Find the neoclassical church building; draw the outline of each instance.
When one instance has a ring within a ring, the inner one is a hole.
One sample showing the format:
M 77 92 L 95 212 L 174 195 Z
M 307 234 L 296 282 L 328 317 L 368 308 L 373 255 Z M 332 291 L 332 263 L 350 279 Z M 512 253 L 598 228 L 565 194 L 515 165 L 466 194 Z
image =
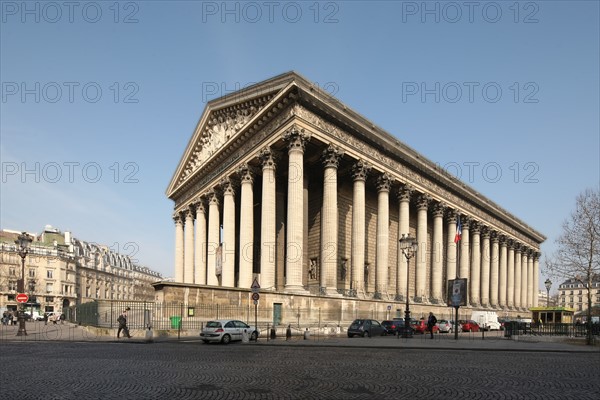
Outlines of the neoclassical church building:
M 295 72 L 289 72 L 209 102 L 203 113 L 167 189 L 167 196 L 174 201 L 175 259 L 175 282 L 156 286 L 165 300 L 251 304 L 251 287 L 255 279 L 260 285 L 261 304 L 293 304 L 304 307 L 329 307 L 399 310 L 408 294 L 413 311 L 446 310 L 447 279 L 468 278 L 468 308 L 498 310 L 507 315 L 522 314 L 538 303 L 540 245 L 546 237 L 440 168 Z M 398 243 L 403 234 L 417 239 L 417 255 L 407 260 Z M 458 215 L 462 225 L 462 240 L 455 244 Z

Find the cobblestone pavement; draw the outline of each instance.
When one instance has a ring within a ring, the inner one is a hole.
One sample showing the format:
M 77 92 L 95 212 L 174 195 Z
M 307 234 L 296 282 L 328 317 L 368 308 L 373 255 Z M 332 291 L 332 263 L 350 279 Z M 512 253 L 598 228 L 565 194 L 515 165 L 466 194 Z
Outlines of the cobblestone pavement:
M 130 341 L 113 342 L 39 341 L 4 341 L 0 346 L 0 377 L 2 398 L 35 399 L 347 399 L 440 399 L 444 398 L 469 399 L 600 399 L 600 357 L 597 352 L 569 353 L 565 352 L 487 351 L 461 351 L 441 349 L 426 349 L 264 345 L 235 343 L 227 346 L 190 341 L 150 343 Z

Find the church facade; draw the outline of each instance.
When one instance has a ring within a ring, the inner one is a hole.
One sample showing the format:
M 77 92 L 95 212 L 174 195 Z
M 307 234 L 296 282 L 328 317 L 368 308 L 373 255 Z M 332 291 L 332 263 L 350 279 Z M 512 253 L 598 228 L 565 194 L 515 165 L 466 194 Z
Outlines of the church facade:
M 174 202 L 175 260 L 175 283 L 161 283 L 163 300 L 190 301 L 192 295 L 196 301 L 252 303 L 250 288 L 255 280 L 259 284 L 262 304 L 300 302 L 303 306 L 378 307 L 401 306 L 408 295 L 412 309 L 418 312 L 446 308 L 447 280 L 467 277 L 469 308 L 501 311 L 505 315 L 516 315 L 538 305 L 540 245 L 546 237 L 425 158 L 293 71 L 208 102 L 166 192 Z M 403 234 L 415 238 L 418 246 L 415 256 L 407 260 L 398 243 Z M 461 241 L 455 243 L 458 218 L 462 227 Z

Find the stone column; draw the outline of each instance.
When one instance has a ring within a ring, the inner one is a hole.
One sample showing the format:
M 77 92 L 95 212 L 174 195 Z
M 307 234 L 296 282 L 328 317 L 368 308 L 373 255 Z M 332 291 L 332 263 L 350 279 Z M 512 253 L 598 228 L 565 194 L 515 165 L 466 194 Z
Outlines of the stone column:
M 484 226 L 481 230 L 482 247 L 481 268 L 481 277 L 480 304 L 486 308 L 489 304 L 490 280 L 490 233 L 488 227 Z M 497 284 L 497 278 L 496 280 L 496 286 Z M 497 274 L 497 268 L 496 271 Z
M 374 297 L 380 299 L 388 292 L 387 288 L 388 280 L 389 246 L 389 192 L 391 184 L 391 178 L 385 173 L 377 179 L 378 201 L 377 224 L 377 243 L 376 264 L 375 287 L 375 292 Z
M 184 228 L 181 216 L 178 212 L 173 217 L 175 225 L 175 281 L 180 283 L 184 283 Z
M 276 248 L 276 165 L 274 155 L 269 147 L 264 147 L 258 156 L 261 162 L 262 168 L 262 185 L 261 208 L 261 240 L 260 263 L 260 282 L 261 290 L 271 290 L 275 289 Z
M 431 295 L 433 299 L 429 300 L 433 303 L 443 303 L 443 252 L 443 218 L 445 207 L 442 203 L 436 203 L 433 208 L 433 227 L 432 260 Z
M 284 140 L 288 142 L 288 154 L 289 158 L 288 171 L 288 183 L 286 249 L 286 278 L 285 291 L 288 293 L 307 293 L 302 281 L 304 264 L 303 260 L 304 228 L 304 187 L 304 170 L 303 159 L 305 144 L 310 138 L 310 134 L 293 125 L 283 136 Z
M 506 306 L 512 309 L 515 305 L 515 295 L 514 297 L 515 289 L 515 266 L 514 247 L 514 243 L 512 240 L 508 240 L 507 243 L 507 294 Z
M 521 300 L 522 276 L 521 255 L 521 245 L 517 242 L 514 247 L 515 247 L 515 270 L 514 277 L 515 281 L 514 304 L 515 308 L 519 309 L 522 305 Z
M 539 303 L 539 299 L 538 295 L 539 289 L 539 258 L 541 254 L 538 252 L 534 252 L 533 259 L 534 288 L 533 297 L 533 305 L 534 307 L 538 307 Z
M 447 220 L 448 220 L 447 237 L 447 251 L 446 262 L 447 280 L 454 280 L 457 276 L 457 264 L 456 266 L 457 258 L 457 246 L 455 242 L 457 213 L 455 210 L 449 210 Z
M 221 185 L 223 192 L 223 220 L 222 255 L 222 270 L 221 285 L 227 287 L 235 287 L 235 241 L 236 235 L 235 212 L 235 190 L 232 182 L 228 177 L 221 181 Z
M 422 193 L 417 200 L 417 238 L 418 247 L 416 257 L 416 278 L 415 285 L 416 287 L 415 302 L 427 302 L 426 292 L 427 252 L 427 215 L 430 197 Z
M 529 250 L 524 246 L 521 253 L 521 306 L 524 310 L 529 306 L 527 302 L 528 293 L 527 292 L 529 284 L 528 281 L 528 257 L 527 255 Z
M 500 237 L 500 259 L 499 280 L 498 284 L 499 298 L 499 306 L 503 308 L 507 307 L 507 276 L 508 272 L 507 263 L 507 245 L 506 238 L 503 234 Z
M 404 235 L 409 236 L 409 214 L 410 210 L 409 206 L 410 202 L 410 197 L 412 190 L 410 186 L 404 183 L 399 189 L 397 193 L 399 204 L 398 241 Z M 406 300 L 405 296 L 408 296 L 408 262 L 398 243 L 397 246 L 397 288 L 396 300 L 400 301 L 404 301 Z
M 352 293 L 357 296 L 359 292 L 364 293 L 364 276 L 365 254 L 365 187 L 366 179 L 371 167 L 359 159 L 352 167 L 353 187 L 352 220 L 352 253 L 351 258 L 352 268 L 351 285 Z
M 186 209 L 185 214 L 184 237 L 184 283 L 193 283 L 194 273 L 194 226 L 195 210 L 191 206 Z
M 528 251 L 528 269 L 527 267 L 528 274 L 527 283 L 528 281 L 527 290 L 527 308 L 533 307 L 534 287 L 534 279 L 533 254 L 533 250 Z
M 219 284 L 217 274 L 216 276 L 217 268 L 217 256 L 220 244 L 220 203 L 216 192 L 213 191 L 207 194 L 209 205 L 208 236 L 207 253 L 207 285 L 217 286 Z
M 321 264 L 320 287 L 324 289 L 327 296 L 339 296 L 337 289 L 338 242 L 338 225 L 337 170 L 340 158 L 343 156 L 343 152 L 336 146 L 331 144 L 324 151 L 322 155 L 322 160 L 324 167 L 323 197 L 321 227 Z
M 253 282 L 254 246 L 254 206 L 253 183 L 254 175 L 249 165 L 244 163 L 238 169 L 238 173 L 241 183 L 240 192 L 240 224 L 239 233 L 240 237 L 239 244 L 239 270 L 238 287 L 243 288 L 250 288 Z
M 196 284 L 206 284 L 206 242 L 207 244 L 206 210 L 203 199 L 200 199 L 195 203 L 196 217 L 195 229 L 196 227 L 195 235 L 194 254 L 195 258 L 194 265 L 195 263 L 194 282 Z
M 470 286 L 470 294 L 471 304 L 477 307 L 480 303 L 480 292 L 481 258 L 480 233 L 480 224 L 476 221 L 471 222 L 471 233 L 472 237 L 471 246 Z
M 466 278 L 470 280 L 469 274 L 470 266 L 470 250 L 469 223 L 469 218 L 463 215 L 461 216 L 462 232 L 460 244 L 460 267 L 459 274 L 460 278 Z
M 496 308 L 499 304 L 499 290 L 502 286 L 500 282 L 502 278 L 502 272 L 499 272 L 499 265 L 502 266 L 502 260 L 501 249 L 499 252 L 499 236 L 497 232 L 493 231 L 490 236 L 491 236 L 491 267 L 490 290 L 490 305 Z M 506 253 L 504 253 L 504 262 L 506 262 Z M 505 246 L 503 250 L 507 250 Z M 504 271 L 506 266 L 504 263 Z M 504 297 L 506 293 L 504 290 Z

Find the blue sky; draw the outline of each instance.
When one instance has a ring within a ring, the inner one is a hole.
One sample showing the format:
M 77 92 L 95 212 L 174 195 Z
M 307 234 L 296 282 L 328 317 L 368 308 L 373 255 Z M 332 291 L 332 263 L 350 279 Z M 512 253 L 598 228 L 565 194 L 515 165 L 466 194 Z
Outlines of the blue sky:
M 2 94 L 0 114 L 2 173 L 1 228 L 38 232 L 48 223 L 81 239 L 110 245 L 169 277 L 173 275 L 174 233 L 171 202 L 164 193 L 206 102 L 239 88 L 291 70 L 299 72 L 357 111 L 548 237 L 541 251 L 551 253 L 562 222 L 573 209 L 575 196 L 586 188 L 598 186 L 600 179 L 599 77 L 599 5 L 598 1 L 470 2 L 407 2 L 375 1 L 287 2 L 115 1 L 77 2 L 1 2 L 0 63 Z

